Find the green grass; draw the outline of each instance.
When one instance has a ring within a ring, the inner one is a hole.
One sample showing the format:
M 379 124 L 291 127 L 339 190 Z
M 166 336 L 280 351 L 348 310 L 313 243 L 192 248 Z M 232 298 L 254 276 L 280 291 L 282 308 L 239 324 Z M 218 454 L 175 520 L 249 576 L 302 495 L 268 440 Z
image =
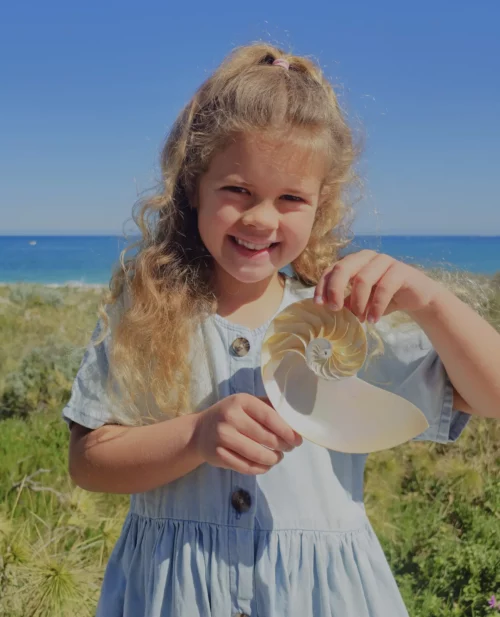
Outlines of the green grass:
M 68 430 L 60 415 L 62 406 L 69 396 L 73 379 L 96 320 L 96 309 L 102 291 L 97 290 L 57 289 L 24 285 L 0 288 L 0 337 L 2 344 L 0 355 L 0 617 L 81 617 L 93 615 L 105 564 L 119 533 L 128 505 L 126 496 L 97 495 L 85 492 L 72 485 L 67 470 Z
M 93 615 L 106 562 L 118 536 L 128 507 L 128 497 L 90 494 L 73 486 L 67 474 L 67 453 L 69 432 L 59 413 L 69 394 L 72 381 L 96 320 L 96 309 L 102 291 L 65 288 L 51 289 L 32 285 L 0 286 L 0 522 L 0 617 L 81 617 Z M 434 444 L 412 443 L 370 457 L 366 477 L 366 508 L 392 567 L 412 617 L 477 617 L 492 614 L 487 604 L 489 596 L 500 591 L 500 423 L 474 418 L 457 444 L 445 447 Z M 500 282 L 474 277 L 470 280 L 488 291 L 482 306 L 490 321 L 500 328 Z

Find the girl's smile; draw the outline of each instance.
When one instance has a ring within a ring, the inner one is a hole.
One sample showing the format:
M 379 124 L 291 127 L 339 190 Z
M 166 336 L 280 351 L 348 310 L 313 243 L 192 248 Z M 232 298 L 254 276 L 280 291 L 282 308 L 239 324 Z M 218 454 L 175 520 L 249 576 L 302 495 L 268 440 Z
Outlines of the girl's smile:
M 262 241 L 256 240 L 255 241 L 249 240 L 245 240 L 239 237 L 233 236 L 229 236 L 229 237 L 238 253 L 245 257 L 255 259 L 261 256 L 269 256 L 273 250 L 279 247 L 280 242 L 272 242 L 262 243 Z

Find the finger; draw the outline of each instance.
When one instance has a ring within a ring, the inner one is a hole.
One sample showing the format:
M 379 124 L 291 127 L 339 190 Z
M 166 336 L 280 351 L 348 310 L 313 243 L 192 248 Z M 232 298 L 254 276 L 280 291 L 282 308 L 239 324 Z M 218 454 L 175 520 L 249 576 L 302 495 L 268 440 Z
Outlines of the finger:
M 350 310 L 354 315 L 354 311 L 352 310 L 351 303 L 351 296 L 350 294 L 345 298 L 344 303 L 344 308 Z M 369 309 L 366 309 L 365 313 L 359 318 L 362 322 L 366 320 L 367 314 L 367 310 Z
M 279 415 L 275 410 L 255 397 L 250 397 L 243 402 L 243 407 L 247 414 L 260 424 L 287 443 L 292 446 L 296 446 L 302 444 L 302 439 L 293 430 Z
M 257 475 L 267 473 L 271 468 L 271 466 L 260 465 L 246 459 L 237 453 L 225 448 L 218 448 L 217 453 L 218 457 L 222 463 L 221 467 L 233 470 L 239 473 L 250 475 Z
M 393 297 L 401 287 L 404 281 L 401 271 L 393 264 L 377 284 L 374 290 L 373 297 L 370 303 L 368 311 L 368 321 L 373 324 L 380 319 L 385 313 Z
M 302 444 L 302 438 L 299 434 L 294 431 L 295 435 L 295 439 L 294 446 L 290 446 L 287 442 L 283 440 L 278 437 L 274 436 L 274 434 L 268 431 L 269 435 L 277 438 L 279 442 L 279 449 L 289 452 L 293 450 L 295 446 Z M 255 397 L 263 402 L 268 405 L 274 410 L 275 410 L 274 406 L 268 397 L 264 396 L 265 397 Z M 271 445 L 267 443 L 261 442 L 264 445 L 277 449 Z M 261 427 L 265 430 L 265 427 Z M 263 426 L 259 424 L 258 426 Z
M 340 310 L 344 305 L 344 299 L 346 295 L 346 289 L 351 279 L 366 265 L 378 255 L 373 251 L 361 251 L 361 252 L 349 255 L 336 263 L 331 272 L 326 283 L 324 294 L 325 301 L 332 310 Z
M 246 419 L 243 421 L 242 425 L 238 427 L 240 433 L 257 442 L 258 443 L 274 450 L 279 450 L 287 452 L 293 451 L 294 447 L 269 430 L 263 425 L 256 421 L 250 416 L 250 415 L 245 414 Z
M 324 293 L 327 281 L 334 266 L 331 266 L 325 270 L 317 284 L 315 290 L 314 295 L 314 299 L 315 303 L 320 304 L 324 304 L 325 298 Z
M 352 281 L 352 288 L 350 296 L 350 310 L 363 322 L 365 318 L 368 304 L 374 287 L 388 270 L 394 262 L 394 259 L 386 255 L 378 255 L 360 270 L 354 277 Z
M 235 432 L 221 438 L 221 445 L 225 448 L 237 453 L 244 458 L 259 465 L 272 466 L 281 461 L 284 455 L 283 452 L 273 450 L 266 447 L 246 436 L 235 431 Z

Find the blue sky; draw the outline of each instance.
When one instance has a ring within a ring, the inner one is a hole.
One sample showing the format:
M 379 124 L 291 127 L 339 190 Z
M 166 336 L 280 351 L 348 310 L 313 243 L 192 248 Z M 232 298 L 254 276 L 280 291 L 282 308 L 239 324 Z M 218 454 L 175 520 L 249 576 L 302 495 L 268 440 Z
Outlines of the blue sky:
M 3 3 L 0 15 L 0 233 L 91 233 L 120 232 L 139 193 L 155 185 L 159 149 L 173 119 L 201 81 L 234 46 L 257 40 L 269 40 L 297 53 L 315 56 L 334 83 L 355 131 L 364 135 L 365 151 L 359 167 L 367 185 L 354 230 L 371 233 L 500 234 L 500 197 L 496 186 L 500 167 L 500 35 L 500 4 L 498 0 L 470 1 L 328 1 L 300 3 L 280 0 L 243 2 L 102 1 L 74 2 L 46 0 Z

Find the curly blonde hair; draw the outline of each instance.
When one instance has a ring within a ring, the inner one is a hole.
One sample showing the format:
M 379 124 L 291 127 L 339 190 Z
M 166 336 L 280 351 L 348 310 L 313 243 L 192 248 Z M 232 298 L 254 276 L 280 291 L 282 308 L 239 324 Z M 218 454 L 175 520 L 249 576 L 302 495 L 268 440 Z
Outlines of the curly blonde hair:
M 141 239 L 122 253 L 119 267 L 112 276 L 109 292 L 100 311 L 103 321 L 109 326 L 108 313 L 114 311 L 116 316 L 112 339 L 111 363 L 115 385 L 111 392 L 120 391 L 120 407 L 127 405 L 141 415 L 137 400 L 151 400 L 168 418 L 191 412 L 189 347 L 186 343 L 198 324 L 218 308 L 212 285 L 213 260 L 201 241 L 197 225 L 197 210 L 192 206 L 200 177 L 208 168 L 214 154 L 221 151 L 236 134 L 265 131 L 279 136 L 297 128 L 310 148 L 322 147 L 328 164 L 315 220 L 307 247 L 292 265 L 296 274 L 305 284 L 315 285 L 326 267 L 337 260 L 339 249 L 347 245 L 351 208 L 344 199 L 347 190 L 355 181 L 353 162 L 357 154 L 351 131 L 346 122 L 333 89 L 316 63 L 306 58 L 290 55 L 268 44 L 254 44 L 236 49 L 201 86 L 176 120 L 161 153 L 162 183 L 157 194 L 138 203 L 139 211 L 133 217 L 142 234 Z M 289 61 L 289 71 L 272 64 L 278 57 Z M 134 248 L 138 249 L 132 257 L 126 258 L 126 253 Z

